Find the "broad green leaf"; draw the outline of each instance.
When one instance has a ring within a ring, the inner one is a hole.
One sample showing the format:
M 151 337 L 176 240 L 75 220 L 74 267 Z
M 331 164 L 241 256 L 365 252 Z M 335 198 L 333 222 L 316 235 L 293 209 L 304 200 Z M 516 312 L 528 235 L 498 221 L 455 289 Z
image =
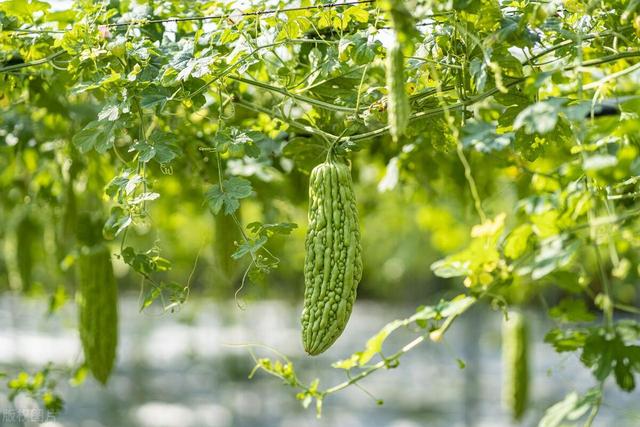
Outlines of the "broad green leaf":
M 224 209 L 224 214 L 228 215 L 234 213 L 240 206 L 239 200 L 251 196 L 253 192 L 251 184 L 247 179 L 237 177 L 233 177 L 223 181 L 222 186 L 218 185 L 212 186 L 207 192 L 205 197 L 210 208 L 214 214 L 218 214 Z
M 73 136 L 73 142 L 83 154 L 93 149 L 94 149 L 99 153 L 104 153 L 112 147 L 114 138 L 114 132 L 117 126 L 115 121 L 93 121 L 88 124 L 79 132 Z
M 549 309 L 549 315 L 553 318 L 560 322 L 566 323 L 573 322 L 589 322 L 595 320 L 595 315 L 589 311 L 584 300 L 582 299 L 573 299 L 565 298 L 557 305 Z
M 367 341 L 364 351 L 359 356 L 358 364 L 362 366 L 369 362 L 374 356 L 381 352 L 383 344 L 387 337 L 395 330 L 404 325 L 404 321 L 397 320 L 388 324 L 381 330 Z
M 599 405 L 601 397 L 601 392 L 599 388 L 592 388 L 583 395 L 579 395 L 575 392 L 570 393 L 562 400 L 548 409 L 538 425 L 538 427 L 557 427 L 566 426 L 565 421 L 575 421 L 587 414 L 594 406 Z
M 472 148 L 480 152 L 487 153 L 495 151 L 499 151 L 509 146 L 514 138 L 514 134 L 511 132 L 500 134 L 496 134 L 496 126 L 490 123 L 472 120 L 469 120 L 462 129 L 463 133 L 462 141 L 464 148 Z
M 508 236 L 505 242 L 504 251 L 505 256 L 511 259 L 516 259 L 523 255 L 528 246 L 529 239 L 533 232 L 531 225 L 527 224 L 522 224 L 512 231 Z
M 530 135 L 536 133 L 542 135 L 552 131 L 556 126 L 558 119 L 558 115 L 562 108 L 562 106 L 566 100 L 554 98 L 544 101 L 538 102 L 524 109 L 516 118 L 513 124 L 514 131 L 523 128 L 526 133 Z

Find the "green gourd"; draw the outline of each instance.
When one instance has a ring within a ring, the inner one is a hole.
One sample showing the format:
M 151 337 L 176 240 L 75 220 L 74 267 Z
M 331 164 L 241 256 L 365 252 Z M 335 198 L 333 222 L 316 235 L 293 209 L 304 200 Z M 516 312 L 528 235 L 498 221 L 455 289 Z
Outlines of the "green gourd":
M 302 331 L 304 350 L 311 355 L 317 355 L 328 349 L 342 333 L 350 316 L 356 296 L 357 287 L 362 275 L 362 266 L 360 236 L 358 216 L 349 167 L 333 159 L 314 167 L 311 173 L 309 188 L 309 225 L 305 242 L 306 253 L 304 271 L 305 284 L 304 305 L 302 316 Z
M 529 380 L 528 339 L 528 328 L 524 317 L 521 312 L 511 311 L 508 315 L 508 319 L 503 322 L 502 336 L 503 354 L 504 381 L 503 386 L 503 401 L 505 405 L 509 410 L 514 420 L 520 420 L 526 409 L 528 396 Z
M 95 378 L 105 385 L 114 366 L 118 337 L 118 315 L 117 302 L 118 294 L 117 285 L 114 275 L 110 251 L 104 244 L 98 244 L 90 247 L 86 246 L 81 248 L 77 261 L 77 275 L 78 287 L 76 295 L 76 301 L 78 309 L 80 336 L 86 363 Z
M 27 211 L 19 212 L 9 224 L 9 229 L 6 235 L 4 247 L 9 279 L 10 288 L 14 290 L 20 290 L 27 293 L 31 290 L 33 282 L 34 260 L 40 253 L 42 244 L 42 227 L 34 218 L 32 214 Z
M 409 122 L 410 112 L 410 108 L 409 99 L 405 89 L 404 56 L 402 50 L 402 45 L 396 31 L 393 31 L 391 43 L 387 50 L 386 57 L 386 71 L 388 96 L 387 115 L 390 133 L 395 143 L 405 132 Z
M 216 285 L 220 284 L 226 286 L 232 284 L 237 278 L 239 271 L 239 262 L 231 257 L 237 250 L 236 242 L 241 240 L 240 230 L 238 226 L 235 222 L 232 215 L 226 215 L 221 212 L 214 217 L 215 224 L 214 229 L 213 243 L 214 259 L 214 280 Z M 235 215 L 240 216 L 239 209 Z

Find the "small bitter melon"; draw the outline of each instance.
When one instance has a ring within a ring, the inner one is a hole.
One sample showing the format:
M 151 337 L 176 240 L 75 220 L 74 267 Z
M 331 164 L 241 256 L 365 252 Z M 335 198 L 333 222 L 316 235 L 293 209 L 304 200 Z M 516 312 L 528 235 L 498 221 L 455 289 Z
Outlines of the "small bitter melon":
M 508 320 L 503 321 L 503 337 L 502 341 L 503 349 L 504 382 L 503 385 L 503 400 L 505 405 L 509 410 L 514 420 L 520 420 L 526 409 L 528 396 L 529 380 L 528 339 L 528 328 L 524 317 L 522 313 L 515 311 L 511 311 L 508 315 Z

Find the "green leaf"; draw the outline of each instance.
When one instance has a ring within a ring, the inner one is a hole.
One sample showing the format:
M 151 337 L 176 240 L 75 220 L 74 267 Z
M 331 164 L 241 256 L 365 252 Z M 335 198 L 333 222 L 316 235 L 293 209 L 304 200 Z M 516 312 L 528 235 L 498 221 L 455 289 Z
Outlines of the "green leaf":
M 521 275 L 531 274 L 532 280 L 538 280 L 567 265 L 573 260 L 580 246 L 579 241 L 570 241 L 567 236 L 553 236 L 542 241 L 538 252 L 532 262 L 519 268 L 517 273 Z
M 327 153 L 327 147 L 313 138 L 295 137 L 288 142 L 283 149 L 283 155 L 293 160 L 297 168 L 305 172 L 309 172 L 315 166 L 323 161 Z
M 590 335 L 586 341 L 580 359 L 585 365 L 591 369 L 596 379 L 603 381 L 613 372 L 618 385 L 622 390 L 631 391 L 635 388 L 635 382 L 633 374 L 633 368 L 640 365 L 640 347 L 633 345 L 627 346 L 618 333 L 614 333 L 604 328 L 593 328 Z
M 165 106 L 169 100 L 173 93 L 170 89 L 163 87 L 154 86 L 150 86 L 142 92 L 142 95 L 140 103 L 141 108 L 146 109 L 155 108 L 153 107 L 159 106 L 161 111 Z
M 596 316 L 592 313 L 588 311 L 585 301 L 582 299 L 573 299 L 565 298 L 557 305 L 549 309 L 549 315 L 553 318 L 560 322 L 566 323 L 577 322 L 589 322 L 595 320 Z
M 374 356 L 380 353 L 384 342 L 391 333 L 400 327 L 404 325 L 404 321 L 397 320 L 387 324 L 375 335 L 368 340 L 366 344 L 365 349 L 360 355 L 358 362 L 359 365 L 362 366 L 369 362 Z
M 74 387 L 76 387 L 82 385 L 86 379 L 87 375 L 89 372 L 89 370 L 87 366 L 83 364 L 83 365 L 79 366 L 73 373 L 71 379 L 70 377 L 69 383 Z
M 149 141 L 153 146 L 155 153 L 153 157 L 158 163 L 162 165 L 167 164 L 183 154 L 182 149 L 176 144 L 176 137 L 174 134 L 156 130 L 154 130 L 149 139 Z
M 260 222 L 252 222 L 247 225 L 246 228 L 256 235 L 261 236 L 271 237 L 276 234 L 285 235 L 289 235 L 291 231 L 297 228 L 297 224 L 293 223 L 284 223 L 268 224 L 264 224 Z
M 352 18 L 358 22 L 364 23 L 368 22 L 369 16 L 369 12 L 361 6 L 351 6 L 344 11 L 343 16 L 346 18 Z
M 538 426 L 539 427 L 558 427 L 565 426 L 564 421 L 575 421 L 585 415 L 593 408 L 599 404 L 602 397 L 600 389 L 596 387 L 587 391 L 584 395 L 580 396 L 575 392 L 568 394 L 562 401 L 555 404 L 546 411 Z
M 367 34 L 356 33 L 356 34 L 346 36 L 341 39 L 338 47 L 339 57 L 341 61 L 347 61 L 351 58 L 354 63 L 360 65 L 370 63 L 381 50 L 381 44 L 378 40 L 370 38 Z
M 355 353 L 348 358 L 346 359 L 335 362 L 332 365 L 333 368 L 340 369 L 349 370 L 357 366 L 360 358 L 360 353 Z
M 237 260 L 248 254 L 252 254 L 255 255 L 259 250 L 268 240 L 266 236 L 263 236 L 257 239 L 249 239 L 238 246 L 238 250 L 231 255 L 232 258 Z
M 575 329 L 563 330 L 555 328 L 551 330 L 545 335 L 544 342 L 551 344 L 557 352 L 575 351 L 583 347 L 589 334 L 586 329 Z
M 257 132 L 245 131 L 235 127 L 229 127 L 217 133 L 213 141 L 215 150 L 219 153 L 228 153 L 233 157 L 242 157 L 246 155 L 257 159 L 261 153 L 260 149 L 256 143 L 256 139 L 262 143 L 265 139 L 264 135 Z
M 205 197 L 210 209 L 215 214 L 219 214 L 224 207 L 224 213 L 228 215 L 234 213 L 240 206 L 239 200 L 251 196 L 253 192 L 251 184 L 248 180 L 238 177 L 233 177 L 223 181 L 221 189 L 219 185 L 212 186 L 207 192 Z
M 3 11 L 10 15 L 16 16 L 24 20 L 31 22 L 33 21 L 33 16 L 38 12 L 45 12 L 49 10 L 51 6 L 47 2 L 36 0 L 10 0 L 6 1 L 0 2 L 0 11 Z
M 123 170 L 121 174 L 113 178 L 105 188 L 105 193 L 112 198 L 117 198 L 118 203 L 126 203 L 128 200 L 134 193 L 145 181 L 143 177 L 129 170 Z
M 50 296 L 48 310 L 47 314 L 51 315 L 57 312 L 65 303 L 69 299 L 69 295 L 67 295 L 66 288 L 62 285 L 58 285 L 55 290 Z
M 109 217 L 105 223 L 102 231 L 103 235 L 106 240 L 112 240 L 116 237 L 123 231 L 132 224 L 132 220 L 131 216 L 126 213 L 121 207 L 116 206 L 112 208 Z
M 533 234 L 533 230 L 530 224 L 522 224 L 512 231 L 506 239 L 504 247 L 504 255 L 511 259 L 516 259 L 523 255 L 528 246 L 529 237 Z
M 472 148 L 480 152 L 489 153 L 502 150 L 510 145 L 514 138 L 514 133 L 510 132 L 501 134 L 497 134 L 495 124 L 473 120 L 468 121 L 462 129 L 463 134 L 462 139 L 463 146 L 466 148 Z
M 449 258 L 447 258 L 435 262 L 431 265 L 431 269 L 436 276 L 444 278 L 448 278 L 466 276 L 472 273 L 472 271 L 469 267 L 469 262 L 462 261 Z
M 85 126 L 82 130 L 73 136 L 73 142 L 83 154 L 93 149 L 94 149 L 99 153 L 104 153 L 112 147 L 114 138 L 114 132 L 117 127 L 117 122 L 113 121 L 92 121 Z
M 122 258 L 125 263 L 133 268 L 137 272 L 145 276 L 147 276 L 156 271 L 166 271 L 170 269 L 171 265 L 169 261 L 157 255 L 156 251 L 152 250 L 143 253 L 137 252 L 134 248 L 129 246 L 123 249 L 121 253 Z
M 98 115 L 98 121 L 114 121 L 118 119 L 120 115 L 120 111 L 118 106 L 113 104 L 106 104 L 103 108 Z
M 542 135 L 552 131 L 555 128 L 558 121 L 558 116 L 562 106 L 567 100 L 557 98 L 553 98 L 548 100 L 535 103 L 524 109 L 516 118 L 513 124 L 514 131 L 523 128 L 527 134 L 532 134 L 536 133 Z

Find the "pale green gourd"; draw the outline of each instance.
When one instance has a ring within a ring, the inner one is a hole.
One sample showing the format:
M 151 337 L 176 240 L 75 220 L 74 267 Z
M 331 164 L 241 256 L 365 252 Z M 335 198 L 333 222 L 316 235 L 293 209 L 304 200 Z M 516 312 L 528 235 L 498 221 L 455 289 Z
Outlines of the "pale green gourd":
M 514 420 L 520 420 L 526 409 L 528 396 L 529 380 L 528 339 L 528 329 L 525 318 L 522 313 L 515 311 L 511 311 L 508 315 L 508 319 L 503 322 L 502 336 L 504 376 L 503 389 L 503 402 L 510 412 Z
M 388 98 L 387 113 L 389 129 L 393 140 L 397 142 L 400 137 L 405 134 L 409 122 L 410 112 L 410 105 L 408 96 L 405 90 L 404 56 L 402 50 L 402 46 L 396 31 L 393 31 L 391 43 L 387 50 L 386 57 L 386 71 Z

